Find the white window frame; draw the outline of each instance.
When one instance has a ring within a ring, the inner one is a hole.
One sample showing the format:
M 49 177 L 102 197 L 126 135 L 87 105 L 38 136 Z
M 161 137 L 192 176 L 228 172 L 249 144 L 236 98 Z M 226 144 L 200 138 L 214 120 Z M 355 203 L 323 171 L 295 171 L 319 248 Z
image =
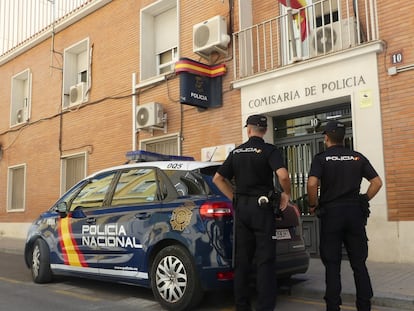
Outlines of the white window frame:
M 7 212 L 21 212 L 25 210 L 26 202 L 26 182 L 27 178 L 26 173 L 26 164 L 18 164 L 20 165 L 16 165 L 8 167 L 8 171 L 7 192 Z M 13 189 L 13 177 L 14 171 L 18 170 L 19 169 L 23 169 L 23 185 L 21 186 L 19 185 L 21 191 L 22 197 L 22 206 L 19 208 L 13 208 L 12 204 L 13 204 L 14 197 L 13 199 L 13 193 L 15 189 Z
M 178 133 L 174 133 L 172 134 L 166 135 L 155 138 L 152 138 L 140 140 L 139 145 L 139 149 L 143 150 L 147 150 L 147 145 L 153 144 L 157 144 L 157 143 L 161 144 L 166 141 L 171 142 L 172 140 L 176 140 L 177 155 L 181 155 L 181 138 L 180 140 L 181 135 Z M 173 155 L 175 154 L 170 154 Z
M 157 54 L 157 73 L 158 75 L 162 74 L 166 74 L 171 72 L 174 71 L 174 66 L 177 61 L 178 61 L 178 50 L 176 46 L 170 49 Z M 172 59 L 163 63 L 162 60 L 162 56 L 170 51 L 172 57 L 170 58 Z
M 160 76 L 164 76 L 174 71 L 174 64 L 179 58 L 179 49 L 178 45 L 179 41 L 179 1 L 175 0 L 160 0 L 142 9 L 140 13 L 140 30 L 141 28 L 140 37 L 140 81 L 149 80 L 153 79 L 158 81 Z M 177 36 L 176 40 L 172 40 L 174 43 L 169 48 L 157 51 L 156 44 L 157 46 L 156 39 L 160 35 L 156 33 L 155 21 L 156 17 L 161 14 L 174 9 L 176 13 L 177 29 L 174 31 Z M 160 62 L 161 54 L 172 50 L 173 59 L 167 63 L 161 64 Z M 171 70 L 164 70 L 170 66 Z
M 62 195 L 68 191 L 70 187 L 68 189 L 67 186 L 67 179 L 66 181 L 67 175 L 67 160 L 70 159 L 79 158 L 83 158 L 84 160 L 84 172 L 83 176 L 80 177 L 79 181 L 85 178 L 87 173 L 87 162 L 88 158 L 87 156 L 87 152 L 82 152 L 80 153 L 72 154 L 63 156 L 61 159 L 61 181 L 60 194 Z
M 10 125 L 11 127 L 25 123 L 29 122 L 31 111 L 31 104 L 32 82 L 32 74 L 30 69 L 26 69 L 21 72 L 13 76 L 11 80 L 11 95 L 10 118 Z
M 85 38 L 69 47 L 64 50 L 63 79 L 63 90 L 62 107 L 65 109 L 87 102 L 89 98 L 89 90 L 91 83 L 91 55 L 90 42 L 89 38 Z M 83 89 L 82 100 L 75 104 L 70 104 L 70 92 L 71 88 L 83 83 Z

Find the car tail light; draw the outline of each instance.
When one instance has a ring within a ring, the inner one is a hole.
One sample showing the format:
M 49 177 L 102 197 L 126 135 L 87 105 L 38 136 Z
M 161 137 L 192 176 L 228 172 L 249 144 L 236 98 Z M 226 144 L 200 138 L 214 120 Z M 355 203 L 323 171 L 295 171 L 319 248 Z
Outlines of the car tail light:
M 233 280 L 234 278 L 234 272 L 232 271 L 228 271 L 226 272 L 218 272 L 217 275 L 217 279 L 221 281 Z
M 200 206 L 200 214 L 202 217 L 209 218 L 217 218 L 225 216 L 231 216 L 233 215 L 233 211 L 232 204 L 229 202 L 206 202 Z

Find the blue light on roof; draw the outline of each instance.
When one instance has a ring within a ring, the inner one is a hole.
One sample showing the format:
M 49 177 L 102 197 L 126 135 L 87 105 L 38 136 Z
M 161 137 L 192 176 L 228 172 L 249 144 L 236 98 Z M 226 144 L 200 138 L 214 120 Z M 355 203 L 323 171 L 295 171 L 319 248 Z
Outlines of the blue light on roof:
M 126 154 L 126 158 L 130 161 L 140 162 L 161 161 L 194 161 L 194 157 L 184 156 L 168 155 L 152 152 L 141 150 L 137 150 L 135 151 L 128 151 Z

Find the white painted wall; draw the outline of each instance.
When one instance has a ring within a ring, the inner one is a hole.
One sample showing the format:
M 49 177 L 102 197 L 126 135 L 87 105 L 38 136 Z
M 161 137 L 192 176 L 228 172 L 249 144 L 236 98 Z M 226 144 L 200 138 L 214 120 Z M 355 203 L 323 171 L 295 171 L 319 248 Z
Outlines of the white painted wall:
M 414 245 L 411 241 L 410 234 L 414 222 L 388 222 L 382 130 L 379 85 L 377 67 L 377 53 L 382 47 L 378 44 L 345 53 L 334 54 L 330 57 L 308 61 L 261 76 L 235 83 L 235 87 L 241 89 L 241 101 L 242 119 L 243 125 L 249 115 L 259 113 L 273 116 L 320 107 L 338 101 L 342 98 L 346 98 L 351 101 L 354 142 L 355 149 L 364 154 L 371 162 L 384 182 L 384 186 L 371 202 L 371 215 L 369 219 L 367 228 L 369 243 L 370 260 L 386 262 L 414 262 Z M 265 141 L 273 142 L 272 131 L 269 131 Z M 368 182 L 363 182 L 362 191 L 366 189 Z M 243 133 L 245 140 L 247 133 Z

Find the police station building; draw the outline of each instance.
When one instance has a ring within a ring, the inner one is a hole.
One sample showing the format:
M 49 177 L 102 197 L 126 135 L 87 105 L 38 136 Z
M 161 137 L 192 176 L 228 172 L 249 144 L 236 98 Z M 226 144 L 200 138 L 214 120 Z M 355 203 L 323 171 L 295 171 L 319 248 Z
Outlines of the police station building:
M 312 158 L 315 154 L 324 150 L 322 130 L 326 122 L 333 119 L 346 123 L 345 145 L 366 155 L 384 181 L 384 186 L 371 203 L 371 214 L 367 228 L 369 240 L 370 260 L 387 261 L 412 261 L 414 250 L 410 238 L 414 215 L 412 208 L 413 191 L 412 178 L 413 168 L 410 133 L 413 122 L 409 119 L 414 113 L 413 107 L 407 107 L 414 95 L 407 85 L 412 85 L 414 56 L 412 51 L 408 52 L 411 65 L 404 66 L 398 61 L 404 53 L 397 49 L 405 44 L 396 33 L 407 33 L 408 28 L 398 28 L 397 23 L 384 23 L 393 19 L 393 10 L 385 5 L 386 1 L 372 1 L 366 6 L 356 0 L 351 7 L 344 1 L 326 1 L 312 5 L 309 1 L 292 1 L 291 5 L 300 9 L 293 17 L 293 28 L 289 22 L 290 14 L 284 5 L 280 6 L 282 17 L 263 21 L 236 33 L 234 44 L 238 44 L 239 49 L 234 66 L 235 80 L 234 87 L 240 90 L 242 119 L 253 113 L 265 113 L 273 125 L 273 130 L 268 132 L 268 140 L 278 146 L 284 155 L 292 180 L 292 197 L 301 209 L 303 217 L 303 228 L 308 249 L 312 254 L 318 254 L 318 223 L 308 212 L 306 189 L 307 176 Z M 240 16 L 240 22 L 249 25 L 251 15 L 247 14 L 250 2 L 240 1 L 246 5 Z M 278 48 L 274 49 L 271 33 L 277 31 L 279 25 L 282 32 Z M 361 191 L 366 191 L 367 183 L 363 183 Z M 254 17 L 258 14 L 253 4 Z M 279 24 L 285 16 L 287 22 Z M 308 5 L 303 11 L 304 2 Z
M 310 251 L 317 253 L 317 234 L 314 230 L 317 224 L 309 220 L 314 217 L 307 217 L 306 181 L 313 155 L 324 150 L 322 131 L 325 123 L 332 119 L 340 120 L 346 124 L 346 145 L 359 151 L 367 156 L 381 177 L 385 177 L 381 115 L 379 101 L 380 97 L 376 54 L 381 48 L 380 44 L 375 44 L 348 54 L 335 55 L 284 69 L 235 84 L 241 91 L 242 114 L 244 118 L 253 113 L 264 113 L 272 122 L 274 131 L 269 131 L 267 140 L 272 142 L 282 150 L 291 175 L 292 185 L 292 197 L 302 208 L 304 224 L 304 229 L 307 234 Z M 398 235 L 395 225 L 387 221 L 387 207 L 385 191 L 381 191 L 377 197 L 371 202 L 372 212 L 368 228 L 370 240 L 370 250 L 373 258 L 386 258 L 390 253 L 383 247 L 384 240 L 383 229 Z
M 414 53 L 412 38 L 414 3 L 382 0 L 272 0 L 256 1 L 250 0 L 198 1 L 196 6 L 193 0 L 149 0 L 141 1 L 79 0 L 73 8 L 64 0 L 32 2 L 45 6 L 17 8 L 19 1 L 9 0 L 0 10 L 0 15 L 16 16 L 16 26 L 7 28 L 0 22 L 0 67 L 0 235 L 24 238 L 31 221 L 48 208 L 77 181 L 98 170 L 125 162 L 127 153 L 138 149 L 174 155 L 191 156 L 198 160 L 222 161 L 233 148 L 247 139 L 244 125 L 248 115 L 261 113 L 267 116 L 269 125 L 266 140 L 276 145 L 283 154 L 292 181 L 292 199 L 301 209 L 305 242 L 310 254 L 318 256 L 318 219 L 309 213 L 306 186 L 312 156 L 324 150 L 322 130 L 328 120 L 340 120 L 346 124 L 345 145 L 362 153 L 370 160 L 385 184 L 371 203 L 371 215 L 368 221 L 369 260 L 389 262 L 414 262 L 414 245 L 411 238 L 414 219 L 414 136 L 412 130 L 414 123 Z M 96 239 L 84 243 L 113 243 L 98 235 Z M 120 228 L 117 243 L 135 243 L 124 239 Z M 46 10 L 49 14 L 38 15 L 39 10 Z M 362 192 L 368 186 L 364 181 Z

